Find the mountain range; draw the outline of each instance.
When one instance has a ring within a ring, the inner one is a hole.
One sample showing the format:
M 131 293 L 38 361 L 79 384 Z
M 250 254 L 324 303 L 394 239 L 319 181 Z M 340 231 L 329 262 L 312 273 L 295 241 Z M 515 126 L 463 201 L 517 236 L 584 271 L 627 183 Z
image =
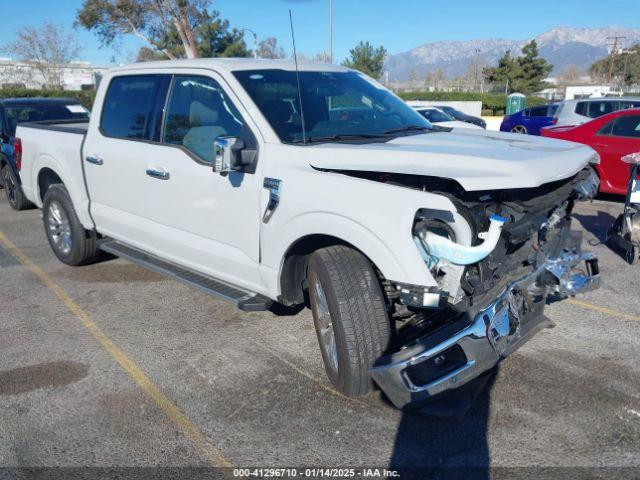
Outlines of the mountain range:
M 389 72 L 389 79 L 393 81 L 405 81 L 415 74 L 416 78 L 421 78 L 430 73 L 440 69 L 450 78 L 464 75 L 472 61 L 477 60 L 481 65 L 494 66 L 506 51 L 510 50 L 513 55 L 519 55 L 523 46 L 532 39 L 516 40 L 494 38 L 462 41 L 440 41 L 423 44 L 403 53 L 391 55 L 387 58 L 385 69 Z M 629 46 L 640 42 L 640 29 L 610 27 L 590 29 L 586 28 L 558 27 L 545 32 L 535 37 L 541 56 L 554 66 L 551 76 L 559 75 L 569 66 L 575 66 L 586 72 L 594 61 L 607 55 L 613 37 L 627 37 L 618 41 L 620 47 Z

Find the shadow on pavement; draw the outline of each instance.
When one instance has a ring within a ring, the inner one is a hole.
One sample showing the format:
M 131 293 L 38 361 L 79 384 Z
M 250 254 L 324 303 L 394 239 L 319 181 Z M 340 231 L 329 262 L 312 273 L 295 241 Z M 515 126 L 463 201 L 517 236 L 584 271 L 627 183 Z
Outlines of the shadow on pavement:
M 605 243 L 606 233 L 612 226 L 616 217 L 605 211 L 600 210 L 594 215 L 587 215 L 575 213 L 572 214 L 573 218 L 579 221 L 583 228 L 594 235 L 601 243 Z M 622 208 L 620 210 L 622 213 Z
M 487 436 L 490 407 L 490 395 L 498 370 L 495 368 L 466 387 L 464 392 L 459 392 L 421 409 L 403 412 L 396 434 L 393 453 L 389 463 L 391 470 L 399 470 L 402 479 L 457 479 L 488 480 L 490 463 Z

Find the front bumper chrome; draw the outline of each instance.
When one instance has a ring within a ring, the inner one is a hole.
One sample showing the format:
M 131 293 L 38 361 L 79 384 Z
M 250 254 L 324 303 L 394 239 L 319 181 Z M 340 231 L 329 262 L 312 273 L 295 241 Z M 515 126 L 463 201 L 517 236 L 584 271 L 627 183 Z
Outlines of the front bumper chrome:
M 371 369 L 373 378 L 392 402 L 399 408 L 423 402 L 435 396 L 460 387 L 489 370 L 538 332 L 553 323 L 543 314 L 547 293 L 554 293 L 563 298 L 580 292 L 597 288 L 601 283 L 595 255 L 586 253 L 563 254 L 559 258 L 547 260 L 535 271 L 512 283 L 495 299 L 470 317 L 463 318 L 417 340 L 396 353 L 380 358 Z M 448 363 L 447 356 L 455 359 L 455 363 Z M 420 373 L 421 368 L 430 373 L 426 376 Z M 585 268 L 581 271 L 576 270 L 584 263 Z M 438 376 L 439 364 L 443 375 Z

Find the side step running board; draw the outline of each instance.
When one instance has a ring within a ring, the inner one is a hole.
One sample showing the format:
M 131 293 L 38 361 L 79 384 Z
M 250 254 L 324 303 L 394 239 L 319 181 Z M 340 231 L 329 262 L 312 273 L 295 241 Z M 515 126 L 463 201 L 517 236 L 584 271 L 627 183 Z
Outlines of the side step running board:
M 244 311 L 260 311 L 267 310 L 272 305 L 272 300 L 262 295 L 251 292 L 214 278 L 174 264 L 125 244 L 108 238 L 98 242 L 98 246 L 101 250 L 126 259 L 141 266 L 158 272 L 188 285 L 198 288 L 206 293 L 221 299 L 235 304 L 240 309 Z

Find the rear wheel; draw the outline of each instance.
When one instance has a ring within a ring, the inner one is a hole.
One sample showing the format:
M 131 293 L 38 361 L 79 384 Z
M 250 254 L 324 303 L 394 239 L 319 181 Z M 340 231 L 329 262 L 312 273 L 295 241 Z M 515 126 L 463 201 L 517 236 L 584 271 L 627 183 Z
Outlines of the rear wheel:
M 12 169 L 9 165 L 5 165 L 0 173 L 1 175 L 1 182 L 4 189 L 7 200 L 11 208 L 17 211 L 27 209 L 33 205 L 26 199 L 19 181 Z
M 308 271 L 308 286 L 315 327 L 326 372 L 333 385 L 342 393 L 349 396 L 356 396 L 365 394 L 372 390 L 373 385 L 369 371 L 374 361 L 382 355 L 388 347 L 392 335 L 383 297 L 377 277 L 370 263 L 360 252 L 345 246 L 332 246 L 318 250 L 311 255 Z
M 100 254 L 97 248 L 97 236 L 94 231 L 86 230 L 79 221 L 66 188 L 61 184 L 55 184 L 50 186 L 46 192 L 43 203 L 43 220 L 47 238 L 52 249 L 59 260 L 68 265 L 76 266 L 94 262 Z
M 511 130 L 512 133 L 525 134 L 527 134 L 528 133 L 527 128 L 523 125 L 515 125 Z

